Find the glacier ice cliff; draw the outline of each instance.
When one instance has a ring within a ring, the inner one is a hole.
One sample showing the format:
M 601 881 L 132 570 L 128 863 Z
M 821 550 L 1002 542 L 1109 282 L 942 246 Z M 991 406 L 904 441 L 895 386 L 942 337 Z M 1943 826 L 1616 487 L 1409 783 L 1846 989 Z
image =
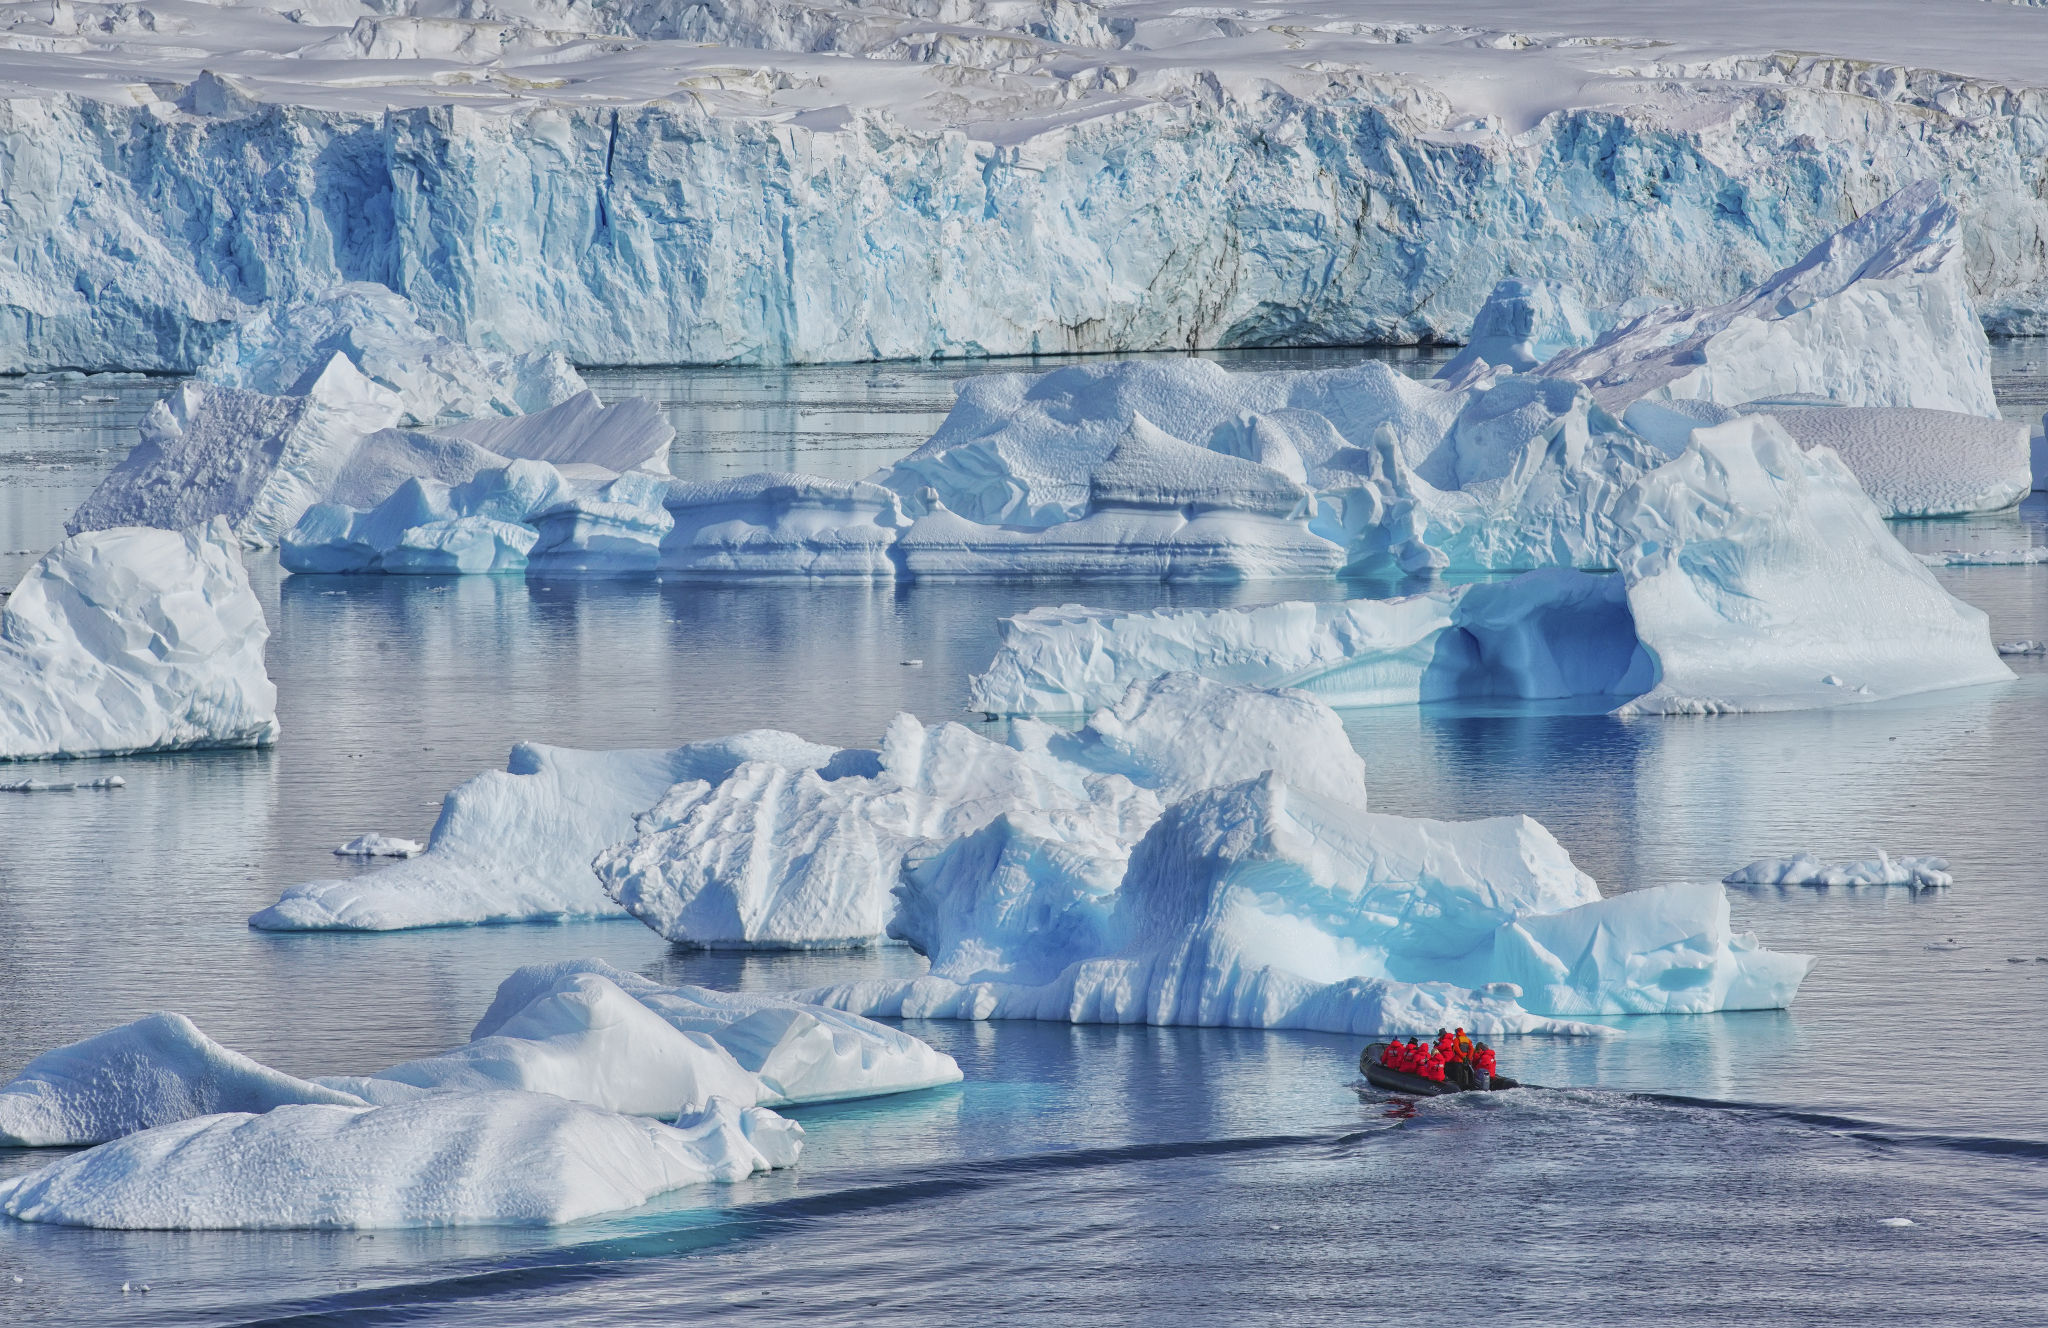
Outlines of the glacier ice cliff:
M 1571 281 L 1595 309 L 1648 293 L 1684 305 L 1716 305 L 1912 180 L 1949 180 L 1968 225 L 1965 260 L 1989 325 L 2012 333 L 2045 329 L 2044 104 L 2032 14 L 2006 5 L 1962 6 L 1931 26 L 1914 0 L 1869 0 L 1847 26 L 1820 10 L 1667 9 L 1611 21 L 1559 13 L 1531 32 L 1526 10 L 1485 0 L 1431 6 L 1427 22 L 1331 15 L 1291 1 L 1226 15 L 1070 0 L 925 6 L 755 0 L 741 5 L 492 3 L 487 19 L 456 19 L 416 0 L 303 7 L 70 4 L 16 16 L 0 66 L 13 88 L 0 116 L 9 199 L 0 368 L 199 368 L 261 311 L 350 281 L 378 282 L 412 300 L 454 341 L 510 355 L 557 348 L 580 364 L 758 362 L 1463 338 L 1497 281 Z
M 71 536 L 37 561 L 0 607 L 0 760 L 116 755 L 143 751 L 269 745 L 277 740 L 276 692 L 263 662 L 269 628 L 241 560 L 239 542 L 224 518 L 184 531 L 121 527 Z
M 1296 687 L 1337 705 L 1381 705 L 1479 696 L 1603 698 L 1627 715 L 1824 707 L 2010 679 L 1991 643 L 1986 615 L 1948 595 L 1892 535 L 1856 479 L 1830 449 L 1802 450 L 1770 416 L 1743 416 L 1693 432 L 1683 453 L 1644 475 L 1612 508 L 1622 570 L 1602 576 L 1556 569 L 1399 599 L 1325 604 L 1290 603 L 1214 610 L 1097 611 L 1077 606 L 1039 609 L 1005 621 L 991 667 L 970 682 L 970 707 L 992 714 L 1080 713 L 1165 669 L 1188 670 L 1237 685 Z

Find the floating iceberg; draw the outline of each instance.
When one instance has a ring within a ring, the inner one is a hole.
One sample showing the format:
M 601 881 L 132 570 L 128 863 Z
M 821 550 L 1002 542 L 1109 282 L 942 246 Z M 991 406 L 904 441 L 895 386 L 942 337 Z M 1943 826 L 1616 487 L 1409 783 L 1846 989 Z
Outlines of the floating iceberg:
M 891 552 L 901 531 L 909 526 L 894 492 L 873 483 L 834 481 L 800 474 L 763 473 L 719 481 L 670 483 L 664 503 L 674 524 L 660 545 L 660 570 L 685 578 L 780 577 L 891 579 L 898 571 Z
M 109 755 L 152 750 L 269 745 L 277 739 L 276 692 L 263 665 L 268 629 L 242 563 L 238 542 L 225 519 L 190 530 L 116 529 L 71 536 L 37 561 L 0 608 L 0 760 Z
M 1758 860 L 1724 878 L 1725 885 L 1812 885 L 1816 886 L 1905 885 L 1916 889 L 1952 886 L 1947 860 L 1937 857 L 1894 858 L 1880 850 L 1874 859 L 1825 862 L 1807 853 L 1788 858 Z
M 38 1147 L 95 1144 L 187 1118 L 221 1112 L 261 1112 L 294 1103 L 362 1105 L 360 1097 L 270 1069 L 211 1040 L 182 1014 L 158 1013 L 35 1057 L 0 1092 L 0 1145 Z
M 656 1195 L 692 1183 L 737 1180 L 796 1163 L 802 1130 L 767 1109 L 715 1100 L 671 1125 L 602 1111 L 539 1092 L 440 1093 L 386 1106 L 286 1105 L 265 1112 L 206 1115 L 134 1134 L 0 1183 L 0 1212 L 24 1221 L 120 1229 L 335 1229 L 478 1225 L 552 1225 L 637 1206 Z
M 1998 643 L 1996 647 L 1997 653 L 2002 656 L 2023 656 L 2048 655 L 2048 641 L 2028 639 L 2024 640 Z
M 1549 1016 L 1777 1007 L 1789 1003 L 1812 961 L 1756 949 L 1753 937 L 1731 936 L 1723 893 L 1677 886 L 1604 900 L 1542 827 L 1524 817 L 1457 824 L 1380 816 L 1291 786 L 1272 773 L 1197 794 L 1168 808 L 1131 853 L 1119 887 L 1108 895 L 1079 893 L 1057 873 L 1024 869 L 979 876 L 919 875 L 906 890 L 933 892 L 898 925 L 933 961 L 928 977 L 850 983 L 806 993 L 805 999 L 874 1015 L 1289 1028 L 1348 1033 L 1421 1033 L 1455 1022 L 1480 1033 L 1603 1031 Z
M 364 437 L 393 424 L 401 411 L 398 396 L 361 375 L 345 356 L 335 352 L 308 381 L 279 396 L 191 381 L 158 403 L 140 425 L 140 443 L 94 490 L 66 523 L 70 534 L 131 525 L 178 529 L 226 517 L 246 548 L 273 546 L 309 506 L 320 501 Z
M 2048 546 L 2031 546 L 2026 548 L 2007 550 L 1946 550 L 1939 554 L 1921 555 L 1921 561 L 1930 567 L 1957 566 L 1998 566 L 2031 565 L 2048 561 Z
M 1632 319 L 1581 350 L 1568 351 L 1541 365 L 1541 374 L 1587 383 L 1602 406 L 1619 414 L 1635 401 L 1702 400 L 1732 407 L 1769 398 L 1812 397 L 1839 405 L 1912 407 L 1999 419 L 1990 376 L 1988 342 L 1970 296 L 1960 214 L 1943 196 L 1939 181 L 1925 180 L 1907 186 L 1832 235 L 1801 259 L 1728 304 L 1704 308 L 1670 307 Z
M 1951 598 L 1891 535 L 1854 479 L 1829 451 L 1804 452 L 1767 417 L 1746 417 L 1695 432 L 1685 452 L 1633 486 L 1613 516 L 1632 548 L 1619 573 L 1603 576 L 1553 570 L 1395 600 L 1194 610 L 1100 611 L 1070 605 L 1006 619 L 991 667 L 970 682 L 969 707 L 993 714 L 1076 713 L 1166 669 L 1185 669 L 1236 685 L 1299 687 L 1334 705 L 1362 706 L 1487 696 L 1610 699 L 1626 713 L 1794 708 L 1857 702 L 2010 678 L 1992 650 L 1985 615 Z
M 416 841 L 392 837 L 373 832 L 356 837 L 332 851 L 336 856 L 351 857 L 386 857 L 407 858 L 417 856 L 424 847 Z
M 668 988 L 594 958 L 523 967 L 501 984 L 493 1004 L 476 1026 L 472 1045 L 505 1035 L 515 1021 L 529 1020 L 536 1004 L 553 1003 L 558 993 L 584 990 L 599 983 L 634 1000 L 696 1046 L 710 1040 L 758 1082 L 756 1101 L 771 1105 L 839 1100 L 911 1091 L 959 1081 L 962 1075 L 956 1061 L 909 1034 L 864 1018 L 772 995 L 722 992 L 695 986 Z
M 791 769 L 825 765 L 835 751 L 770 729 L 668 750 L 583 751 L 526 744 L 514 746 L 505 772 L 485 773 L 457 787 L 448 796 L 422 856 L 343 880 L 309 882 L 287 888 L 277 903 L 251 917 L 250 926 L 265 930 L 338 929 L 365 930 L 621 915 L 591 872 L 591 857 L 634 832 L 634 815 L 652 806 L 679 780 L 724 780 L 745 762 L 771 760 Z
M 0 782 L 0 792 L 67 792 L 83 790 L 110 790 L 126 787 L 126 781 L 118 776 L 79 781 L 58 780 L 54 781 L 29 779 Z
M 611 897 L 661 935 L 690 945 L 786 948 L 872 943 L 892 928 L 896 888 L 908 862 L 933 855 L 1001 819 L 1066 843 L 1065 858 L 1100 884 L 1116 881 L 1124 857 L 1165 805 L 1205 787 L 1277 768 L 1301 784 L 1364 805 L 1363 766 L 1332 711 L 1298 694 L 1227 687 L 1184 674 L 1133 684 L 1115 708 L 1101 711 L 1077 734 L 1034 723 L 1014 726 L 1008 746 L 954 724 L 928 728 L 906 713 L 891 722 L 880 750 L 856 771 L 850 761 L 821 769 L 763 761 L 739 765 L 726 779 L 680 782 L 635 822 L 638 835 L 597 855 L 596 873 Z
M 1803 451 L 1767 417 L 1748 417 L 1696 432 L 1685 454 L 1645 478 L 1635 498 L 1633 550 L 1623 569 L 1638 637 L 1657 663 L 1655 684 L 1617 713 L 1703 713 L 1804 708 L 2009 680 L 2013 676 L 1992 649 L 1986 615 L 1948 595 L 1890 533 L 1852 474 L 1830 450 Z

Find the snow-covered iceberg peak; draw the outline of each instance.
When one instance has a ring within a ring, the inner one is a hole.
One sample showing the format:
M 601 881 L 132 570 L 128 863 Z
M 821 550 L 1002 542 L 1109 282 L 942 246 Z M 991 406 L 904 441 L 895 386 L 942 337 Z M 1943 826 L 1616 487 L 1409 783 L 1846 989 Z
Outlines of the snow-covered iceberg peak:
M 1970 295 L 1959 214 L 1935 180 L 1911 184 L 1823 241 L 1799 261 L 1727 305 L 1664 309 L 1629 321 L 1582 350 L 1567 351 L 1541 366 L 1542 374 L 1585 382 L 1607 409 L 1620 413 L 1636 400 L 1701 399 L 1732 407 L 1770 397 L 1809 396 L 1843 405 L 1916 407 L 1999 419 L 1990 376 L 1988 342 Z
M 1633 552 L 1623 568 L 1636 632 L 1657 665 L 1656 684 L 1618 713 L 1703 713 L 1824 706 L 2011 679 L 1990 641 L 1987 615 L 1949 595 L 1890 533 L 1856 479 L 1829 448 L 1804 451 L 1770 417 L 1752 416 L 1695 432 L 1685 454 L 1645 477 L 1632 497 Z
M 1498 283 L 1476 315 L 1464 349 L 1434 376 L 1439 380 L 1462 381 L 1484 367 L 1505 368 L 1525 374 L 1562 353 L 1589 345 L 1600 329 L 1573 287 L 1561 282 L 1508 279 Z
M 263 664 L 268 627 L 241 560 L 239 542 L 225 520 L 184 531 L 124 528 L 72 535 L 34 564 L 0 609 L 0 759 L 95 756 L 172 748 L 266 746 L 277 738 L 276 693 Z

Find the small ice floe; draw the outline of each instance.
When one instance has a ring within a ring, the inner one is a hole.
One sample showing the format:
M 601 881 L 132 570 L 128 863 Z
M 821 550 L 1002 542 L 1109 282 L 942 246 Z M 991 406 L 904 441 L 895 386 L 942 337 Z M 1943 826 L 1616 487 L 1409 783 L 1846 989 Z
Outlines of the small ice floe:
M 1890 1227 L 1910 1227 L 1916 1225 L 1912 1219 L 1903 1217 L 1892 1217 L 1879 1220 L 1879 1224 Z
M 1996 650 L 2002 656 L 2023 656 L 2048 655 L 2048 641 L 2033 639 L 1997 643 Z
M 377 857 L 410 858 L 423 852 L 423 845 L 415 841 L 391 837 L 375 832 L 361 835 L 333 850 L 334 855 L 348 857 Z
M 908 659 L 901 661 L 902 666 L 907 667 L 922 667 L 924 662 L 922 659 Z
M 0 783 L 0 792 L 64 792 L 86 790 L 107 790 L 125 787 L 125 779 L 116 776 L 92 780 L 78 781 L 51 781 L 31 779 Z
M 1724 885 L 1902 885 L 1918 889 L 1952 886 L 1947 860 L 1938 857 L 1892 858 L 1880 848 L 1875 858 L 1825 863 L 1809 853 L 1779 859 L 1760 859 L 1723 878 Z
M 1979 551 L 1945 550 L 1937 554 L 1920 554 L 1920 560 L 1928 566 L 1986 566 L 2027 565 L 2048 562 L 2048 546 L 2032 546 L 2025 548 L 2006 550 L 1983 550 Z

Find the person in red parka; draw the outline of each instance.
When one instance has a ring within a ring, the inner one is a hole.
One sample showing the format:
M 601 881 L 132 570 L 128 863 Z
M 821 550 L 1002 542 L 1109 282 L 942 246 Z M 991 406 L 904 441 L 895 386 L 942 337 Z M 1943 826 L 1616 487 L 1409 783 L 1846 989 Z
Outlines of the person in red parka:
M 1420 1072 L 1423 1077 L 1433 1082 L 1442 1083 L 1445 1079 L 1445 1060 L 1439 1052 L 1432 1048 L 1427 1054 Z

